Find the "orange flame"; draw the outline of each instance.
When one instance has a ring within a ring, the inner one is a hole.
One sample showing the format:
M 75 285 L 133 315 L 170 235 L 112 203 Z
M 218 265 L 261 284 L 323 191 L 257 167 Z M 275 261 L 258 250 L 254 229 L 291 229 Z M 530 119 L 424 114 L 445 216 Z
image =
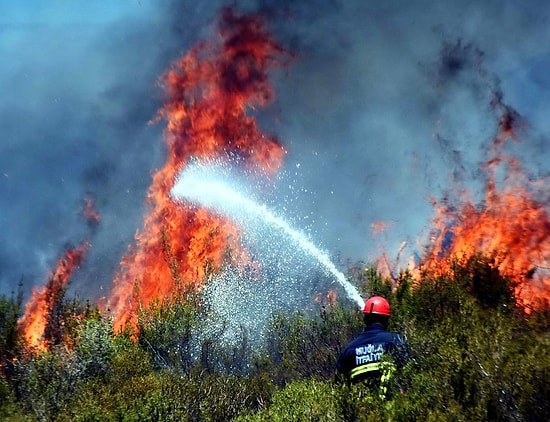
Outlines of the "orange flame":
M 63 297 L 65 287 L 74 272 L 81 264 L 90 246 L 88 242 L 84 242 L 76 248 L 68 250 L 65 255 L 58 261 L 56 269 L 51 272 L 44 287 L 34 289 L 31 297 L 25 306 L 25 311 L 19 322 L 19 327 L 20 331 L 29 344 L 40 349 L 47 349 L 47 343 L 45 333 L 49 318 L 55 306 L 59 304 Z
M 334 289 L 330 289 L 327 293 L 319 292 L 314 296 L 313 301 L 320 304 L 324 307 L 331 306 L 335 306 L 337 302 L 338 294 L 336 290 Z
M 224 8 L 221 13 L 218 42 L 199 44 L 168 70 L 161 80 L 169 98 L 159 113 L 159 118 L 167 121 L 165 136 L 168 151 L 165 166 L 155 173 L 148 194 L 149 213 L 144 220 L 143 229 L 135 234 L 135 243 L 123 258 L 107 304 L 114 316 L 116 328 L 135 321 L 135 313 L 140 306 L 146 306 L 154 298 L 165 299 L 182 286 L 198 287 L 210 272 L 220 268 L 229 251 L 244 257 L 238 242 L 239 230 L 233 223 L 212 214 L 208 210 L 175 204 L 170 198 L 170 191 L 177 175 L 190 158 L 225 159 L 236 156 L 241 165 L 259 168 L 268 174 L 274 174 L 281 165 L 285 151 L 276 139 L 265 135 L 257 128 L 255 118 L 247 115 L 247 110 L 267 104 L 274 95 L 266 73 L 275 65 L 279 65 L 285 52 L 264 29 L 263 21 L 257 17 L 237 15 L 231 8 Z
M 84 200 L 84 206 L 82 211 L 88 222 L 92 225 L 96 225 L 101 219 L 101 217 L 97 211 L 96 212 L 94 200 L 91 196 L 87 196 Z
M 472 201 L 466 199 L 460 207 L 454 207 L 447 201 L 434 201 L 437 211 L 429 245 L 421 261 L 420 268 L 436 274 L 442 274 L 450 271 L 453 259 L 464 262 L 479 254 L 491 258 L 495 268 L 514 283 L 516 296 L 527 311 L 550 298 L 550 217 L 549 208 L 550 191 L 543 180 L 530 181 L 522 169 L 519 160 L 504 153 L 503 147 L 508 139 L 517 140 L 516 132 L 518 117 L 513 110 L 505 107 L 497 133 L 491 145 L 491 156 L 484 166 L 487 177 L 485 200 L 481 206 L 474 205 Z M 497 174 L 500 169 L 505 173 L 504 179 L 499 182 Z
M 371 224 L 371 236 L 374 238 L 382 234 L 388 230 L 392 225 L 393 227 L 393 223 L 389 222 L 390 223 L 383 221 L 378 221 Z

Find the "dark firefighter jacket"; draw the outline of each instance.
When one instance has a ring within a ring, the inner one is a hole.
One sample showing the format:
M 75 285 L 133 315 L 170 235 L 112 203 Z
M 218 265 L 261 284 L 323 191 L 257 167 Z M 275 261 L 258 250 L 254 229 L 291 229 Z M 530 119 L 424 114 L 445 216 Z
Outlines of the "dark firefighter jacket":
M 374 323 L 367 326 L 363 332 L 356 338 L 348 344 L 339 357 L 337 364 L 337 369 L 338 373 L 343 375 L 348 381 L 355 382 L 362 381 L 368 379 L 378 380 L 382 375 L 382 356 L 387 353 L 391 353 L 398 367 L 405 364 L 409 354 L 408 347 L 404 338 L 399 334 L 386 331 L 380 323 Z

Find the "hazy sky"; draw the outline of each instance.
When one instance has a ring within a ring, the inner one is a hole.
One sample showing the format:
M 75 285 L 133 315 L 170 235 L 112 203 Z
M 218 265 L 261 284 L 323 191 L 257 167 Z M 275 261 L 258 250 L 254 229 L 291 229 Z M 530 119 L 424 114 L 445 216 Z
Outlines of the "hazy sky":
M 409 241 L 411 254 L 427 228 L 433 211 L 429 196 L 440 197 L 460 182 L 480 197 L 480 164 L 486 157 L 487 146 L 495 132 L 499 113 L 489 105 L 497 93 L 525 119 L 526 127 L 518 144 L 509 146 L 522 160 L 532 179 L 550 176 L 550 138 L 550 4 L 546 1 L 367 1 L 361 0 L 273 1 L 229 1 L 245 12 L 262 13 L 279 42 L 295 53 L 295 61 L 286 69 L 272 73 L 277 99 L 268 109 L 258 112 L 261 126 L 279 138 L 289 153 L 271 198 L 271 206 L 293 218 L 296 227 L 305 231 L 336 260 L 376 259 L 382 248 L 394 254 L 402 241 Z M 213 36 L 212 26 L 223 1 L 168 1 L 0 0 L 0 292 L 9 293 L 22 278 L 26 286 L 41 284 L 68 244 L 76 245 L 88 238 L 93 246 L 72 284 L 76 290 L 93 295 L 108 287 L 123 253 L 142 223 L 145 194 L 151 180 L 151 173 L 163 163 L 162 124 L 148 125 L 162 103 L 162 92 L 154 83 L 168 66 L 198 40 Z M 92 195 L 102 219 L 96 227 L 87 225 L 81 213 L 85 196 Z M 371 235 L 372 224 L 382 221 L 388 225 L 387 231 L 374 240 Z

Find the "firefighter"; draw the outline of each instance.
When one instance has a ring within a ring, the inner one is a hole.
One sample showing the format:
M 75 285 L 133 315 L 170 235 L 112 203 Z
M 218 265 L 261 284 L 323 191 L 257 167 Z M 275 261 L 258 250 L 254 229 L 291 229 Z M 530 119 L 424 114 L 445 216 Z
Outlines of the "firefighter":
M 386 299 L 380 296 L 373 296 L 366 301 L 363 312 L 365 327 L 364 331 L 347 345 L 341 354 L 337 362 L 338 379 L 344 378 L 347 382 L 354 383 L 365 381 L 370 384 L 378 387 L 381 396 L 385 396 L 387 389 L 388 382 L 391 377 L 396 365 L 401 368 L 409 358 L 409 350 L 405 338 L 400 334 L 387 331 L 391 310 L 389 303 Z M 383 357 L 389 353 L 394 358 L 390 360 Z

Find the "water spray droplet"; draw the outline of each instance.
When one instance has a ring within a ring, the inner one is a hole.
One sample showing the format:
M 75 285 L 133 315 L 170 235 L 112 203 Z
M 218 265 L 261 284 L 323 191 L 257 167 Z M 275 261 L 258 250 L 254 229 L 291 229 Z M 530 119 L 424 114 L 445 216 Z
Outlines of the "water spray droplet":
M 315 258 L 322 266 L 327 273 L 339 283 L 344 290 L 348 298 L 355 302 L 361 310 L 364 306 L 364 301 L 357 290 L 336 267 L 332 262 L 326 252 L 322 251 L 309 240 L 305 234 L 294 228 L 283 218 L 278 216 L 265 205 L 252 200 L 242 185 L 235 189 L 235 185 L 239 182 L 233 178 L 230 169 L 219 164 L 213 163 L 193 163 L 181 172 L 171 192 L 173 198 L 180 201 L 187 200 L 214 210 L 231 218 L 246 228 L 252 220 L 260 220 L 263 224 L 279 230 L 283 234 L 305 253 Z

